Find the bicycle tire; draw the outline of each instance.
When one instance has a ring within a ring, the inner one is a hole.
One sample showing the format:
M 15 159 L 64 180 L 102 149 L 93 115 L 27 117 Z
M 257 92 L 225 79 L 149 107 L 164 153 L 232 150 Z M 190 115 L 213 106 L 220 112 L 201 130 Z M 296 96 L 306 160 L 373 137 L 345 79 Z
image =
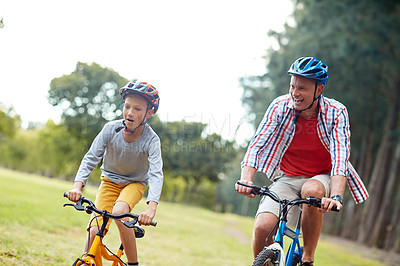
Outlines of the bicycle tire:
M 294 254 L 293 259 L 291 265 L 292 266 L 296 266 L 301 265 L 301 259 L 299 255 L 298 254 Z
M 254 261 L 252 266 L 272 266 L 276 265 L 278 256 L 276 251 L 269 249 L 263 249 L 258 255 Z

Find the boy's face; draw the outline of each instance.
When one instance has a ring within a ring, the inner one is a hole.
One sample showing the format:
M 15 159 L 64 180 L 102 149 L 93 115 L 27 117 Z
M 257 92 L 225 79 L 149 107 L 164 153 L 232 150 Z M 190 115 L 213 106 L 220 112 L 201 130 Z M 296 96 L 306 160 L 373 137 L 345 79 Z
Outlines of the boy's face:
M 137 127 L 138 127 L 145 117 L 150 118 L 153 113 L 152 109 L 150 110 L 146 113 L 147 108 L 148 104 L 146 100 L 142 97 L 138 95 L 132 94 L 130 94 L 126 96 L 123 106 L 123 115 L 126 125 L 127 126 L 129 130 L 133 130 Z

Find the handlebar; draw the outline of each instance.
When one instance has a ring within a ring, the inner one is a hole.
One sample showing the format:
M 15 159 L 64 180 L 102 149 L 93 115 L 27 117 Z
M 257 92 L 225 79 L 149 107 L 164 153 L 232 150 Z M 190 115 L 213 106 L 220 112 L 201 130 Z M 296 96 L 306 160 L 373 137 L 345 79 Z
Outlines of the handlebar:
M 97 209 L 92 201 L 82 196 L 81 196 L 79 200 L 75 204 L 67 203 L 63 205 L 63 207 L 70 206 L 74 207 L 76 210 L 81 211 L 86 211 L 90 215 L 93 211 L 94 212 L 102 216 L 108 217 L 112 219 L 117 220 L 128 217 L 133 218 L 133 220 L 128 222 L 124 221 L 121 221 L 124 225 L 128 227 L 133 228 L 136 223 L 137 223 L 139 216 L 138 214 L 127 213 L 119 214 L 113 214 L 105 210 L 103 210 Z M 158 224 L 154 220 L 150 222 L 150 225 L 155 226 Z M 67 198 L 68 198 L 68 193 L 64 192 L 63 196 Z M 86 205 L 88 206 L 83 206 L 84 203 L 88 204 Z
M 311 205 L 316 207 L 321 208 L 321 199 L 310 196 L 306 198 L 302 198 L 290 201 L 281 199 L 274 193 L 270 192 L 269 188 L 266 186 L 260 187 L 260 186 L 244 184 L 237 180 L 236 184 L 251 188 L 253 188 L 252 189 L 251 193 L 255 195 L 264 195 L 268 196 L 275 201 L 281 204 L 282 203 L 289 205 L 293 205 L 308 204 L 310 207 Z M 331 210 L 336 212 L 340 212 L 339 211 L 336 207 L 337 206 L 333 206 Z

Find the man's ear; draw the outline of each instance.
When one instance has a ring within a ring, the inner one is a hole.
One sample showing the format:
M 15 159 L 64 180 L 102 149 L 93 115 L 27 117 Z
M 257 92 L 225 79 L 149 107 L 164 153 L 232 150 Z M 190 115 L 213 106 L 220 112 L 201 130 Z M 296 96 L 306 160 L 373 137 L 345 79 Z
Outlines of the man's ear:
M 324 86 L 326 85 L 322 84 L 318 84 L 317 88 L 316 97 L 319 97 L 322 93 L 324 89 Z
M 154 113 L 154 109 L 151 109 L 147 112 L 146 117 L 146 118 L 150 118 Z

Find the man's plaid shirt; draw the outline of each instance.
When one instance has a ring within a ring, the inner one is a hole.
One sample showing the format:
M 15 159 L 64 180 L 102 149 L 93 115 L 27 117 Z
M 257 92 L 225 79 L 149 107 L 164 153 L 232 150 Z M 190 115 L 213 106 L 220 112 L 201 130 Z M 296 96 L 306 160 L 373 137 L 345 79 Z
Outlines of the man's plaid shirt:
M 294 136 L 295 130 L 295 118 L 297 113 L 294 109 L 292 100 L 289 94 L 278 97 L 274 100 L 267 110 L 262 121 L 259 126 L 255 135 L 250 143 L 246 154 L 242 163 L 242 167 L 246 166 L 250 166 L 265 173 L 273 181 L 275 171 L 279 168 L 280 163 L 285 152 L 289 146 Z M 337 101 L 332 99 L 326 98 L 321 95 L 319 102 L 319 109 L 317 125 L 317 129 L 318 135 L 323 145 L 331 154 L 332 165 L 331 176 L 338 175 L 346 176 L 349 188 L 356 203 L 360 203 L 366 200 L 369 196 L 367 191 L 361 179 L 354 168 L 349 161 L 350 153 L 350 128 L 347 110 L 344 105 Z

